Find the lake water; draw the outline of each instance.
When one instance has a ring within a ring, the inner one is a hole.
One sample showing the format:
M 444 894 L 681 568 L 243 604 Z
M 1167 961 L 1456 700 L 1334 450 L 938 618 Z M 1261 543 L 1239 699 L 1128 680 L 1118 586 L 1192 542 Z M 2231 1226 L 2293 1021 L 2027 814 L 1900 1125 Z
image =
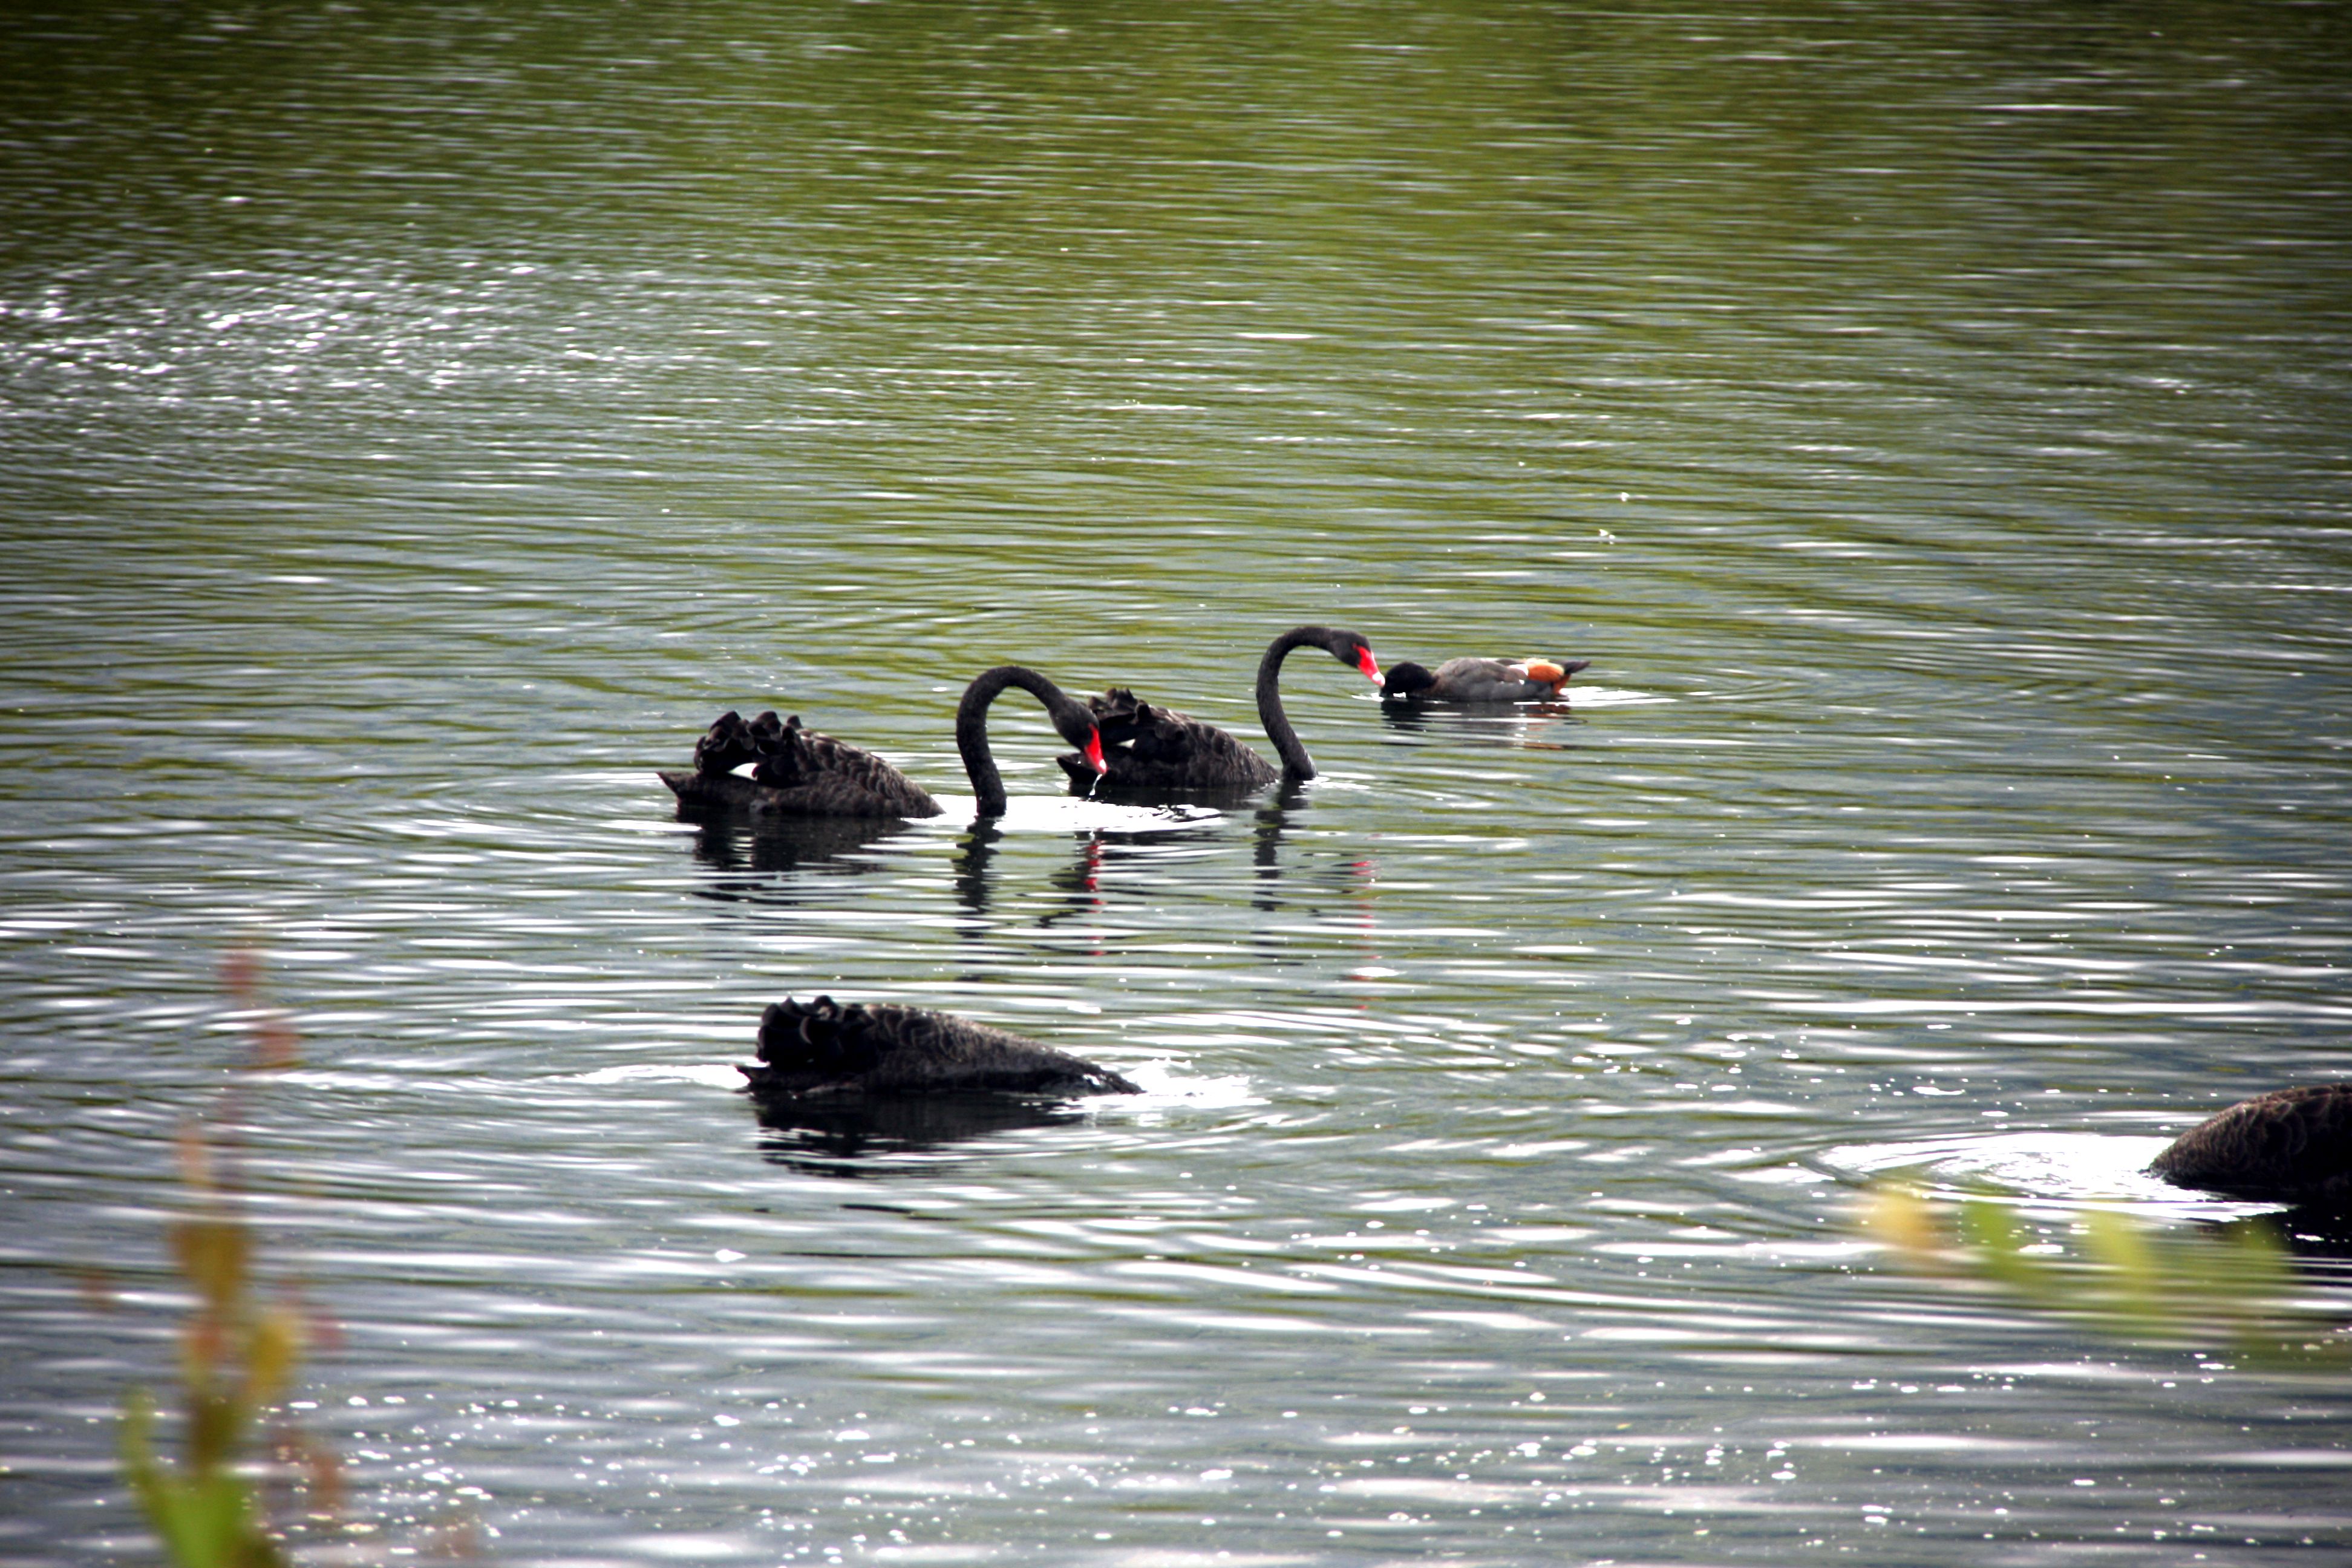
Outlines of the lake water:
M 0 30 L 0 1563 L 152 1561 L 113 1449 L 126 1390 L 173 1378 L 175 1138 L 248 1059 L 253 1022 L 222 965 L 252 951 L 302 1060 L 243 1091 L 247 1179 L 264 1259 L 338 1328 L 303 1368 L 301 1419 L 344 1457 L 361 1561 L 429 1548 L 454 1525 L 513 1563 L 2272 1563 L 2352 1547 L 2352 1373 L 2113 1335 L 2071 1313 L 1905 1271 L 1853 1224 L 1870 1179 L 1900 1167 L 2018 1193 L 2058 1247 L 2102 1196 L 2170 1236 L 2240 1213 L 2136 1174 L 2167 1134 L 2258 1089 L 2347 1075 L 2352 925 L 2352 24 L 2338 7 L 1395 5 L 283 7 L 15 7 Z M 950 732 L 963 682 L 1011 660 L 1086 692 L 1117 682 L 1258 739 L 1248 684 L 1265 642 L 1301 620 L 1358 629 L 1384 660 L 1542 652 L 1591 659 L 1563 708 L 1386 718 L 1366 682 L 1310 651 L 1285 688 L 1323 775 L 1296 795 L 1182 812 L 1066 798 L 1034 703 L 998 705 L 1013 813 L 976 828 Z M 1148 1093 L 974 1119 L 762 1120 L 733 1084 L 765 1002 L 815 993 L 949 1007 L 1118 1067 Z M 898 762 L 949 813 L 869 834 L 680 824 L 658 780 L 720 709 L 774 706 Z M 2317 1321 L 2352 1321 L 2352 1274 L 2322 1252 L 2298 1265 Z

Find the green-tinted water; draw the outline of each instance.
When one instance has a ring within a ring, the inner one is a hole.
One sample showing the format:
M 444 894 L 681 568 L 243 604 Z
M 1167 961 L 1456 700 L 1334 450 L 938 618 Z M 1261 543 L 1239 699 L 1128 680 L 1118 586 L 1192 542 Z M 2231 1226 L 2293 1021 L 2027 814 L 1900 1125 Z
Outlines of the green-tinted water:
M 2346 1075 L 2347 772 L 2352 39 L 2335 8 L 1276 6 L 542 5 L 19 9 L 0 24 L 0 1027 L 2 1556 L 37 1564 L 144 1556 L 111 1447 L 123 1388 L 171 1375 L 173 1134 L 247 1049 L 217 966 L 256 945 L 306 1059 L 248 1100 L 263 1242 L 342 1329 L 304 1389 L 382 1542 L 463 1512 L 498 1561 L 1662 1562 L 2263 1561 L 2348 1541 L 2345 1379 L 2124 1345 L 2065 1318 L 1903 1276 L 1846 1226 L 1864 1174 L 1919 1162 L 2065 1205 L 2105 1190 L 2175 1227 L 2235 1213 L 2137 1177 L 2158 1136 L 2254 1089 Z M 1247 682 L 1267 638 L 1303 619 L 1360 629 L 1385 660 L 1540 651 L 1592 658 L 1566 710 L 1387 719 L 1360 679 L 1302 654 L 1286 691 L 1324 775 L 1301 795 L 1189 818 L 1062 800 L 1036 709 L 1000 705 L 1014 813 L 976 831 L 950 734 L 956 693 L 982 667 L 1019 659 L 1082 691 L 1118 682 L 1255 737 Z M 764 1001 L 814 991 L 953 1007 L 1117 1065 L 1150 1093 L 980 1125 L 764 1126 L 730 1086 Z M 719 709 L 773 704 L 899 762 L 950 814 L 873 837 L 681 826 L 657 781 Z M 2311 1258 L 2313 1300 L 2345 1317 L 2341 1266 Z

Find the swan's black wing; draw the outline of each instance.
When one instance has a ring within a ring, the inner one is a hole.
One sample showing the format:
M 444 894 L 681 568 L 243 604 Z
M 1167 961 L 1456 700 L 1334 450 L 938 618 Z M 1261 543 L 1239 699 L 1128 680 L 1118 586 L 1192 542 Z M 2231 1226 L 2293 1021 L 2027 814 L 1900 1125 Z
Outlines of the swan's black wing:
M 2287 1089 L 2259 1096 L 2227 1109 L 2179 1138 L 2152 1162 L 2149 1171 L 2176 1184 L 2221 1192 L 2338 1202 L 2352 1201 L 2352 1082 Z
M 892 765 L 870 752 L 803 727 L 797 715 L 780 724 L 772 711 L 747 722 L 731 711 L 721 716 L 696 746 L 694 773 L 663 772 L 660 776 L 684 805 L 765 814 L 855 817 L 928 817 L 942 814 L 937 801 Z M 730 771 L 745 760 L 758 763 L 749 780 Z
M 842 1006 L 821 995 L 810 1005 L 789 999 L 767 1007 L 759 1034 L 760 1066 L 742 1068 L 753 1093 L 762 1095 L 864 1093 L 887 1095 L 977 1090 L 1059 1095 L 1141 1092 L 1122 1075 L 1017 1035 L 948 1014 L 888 1005 Z

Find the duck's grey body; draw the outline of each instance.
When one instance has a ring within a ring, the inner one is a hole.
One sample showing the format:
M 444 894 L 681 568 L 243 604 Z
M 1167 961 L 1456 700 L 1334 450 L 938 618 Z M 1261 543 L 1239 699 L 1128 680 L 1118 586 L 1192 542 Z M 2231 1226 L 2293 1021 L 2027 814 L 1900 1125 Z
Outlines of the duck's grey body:
M 1408 660 L 1391 667 L 1382 691 L 1390 700 L 1502 703 L 1555 700 L 1574 673 L 1589 667 L 1590 660 L 1509 660 L 1463 657 L 1446 660 L 1433 672 Z

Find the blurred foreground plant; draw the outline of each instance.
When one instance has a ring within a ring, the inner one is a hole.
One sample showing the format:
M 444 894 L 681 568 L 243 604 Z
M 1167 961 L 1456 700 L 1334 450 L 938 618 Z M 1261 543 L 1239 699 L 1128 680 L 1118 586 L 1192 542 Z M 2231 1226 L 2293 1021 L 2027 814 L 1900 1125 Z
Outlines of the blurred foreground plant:
M 265 1487 L 301 1473 L 312 1509 L 331 1512 L 339 1496 L 339 1469 L 332 1453 L 289 1426 L 278 1430 L 274 1467 L 249 1458 L 261 1422 L 291 1383 L 307 1339 L 305 1315 L 292 1295 L 264 1302 L 257 1285 L 255 1243 L 236 1184 L 236 1151 L 240 1077 L 205 1116 L 180 1133 L 180 1166 L 190 1208 L 170 1228 L 171 1259 L 194 1297 L 180 1343 L 184 1455 L 174 1463 L 156 1452 L 156 1403 L 145 1389 L 133 1390 L 126 1405 L 121 1450 L 127 1477 L 170 1557 L 184 1568 L 257 1568 L 288 1561 Z M 224 988 L 252 1015 L 253 1054 L 245 1074 L 291 1066 L 295 1059 L 293 1031 L 277 1015 L 259 1005 L 257 968 L 250 954 L 238 952 L 224 964 Z
M 1889 1183 L 1873 1189 L 1861 1213 L 1860 1227 L 1919 1273 L 1993 1285 L 2037 1307 L 2089 1323 L 2103 1331 L 2142 1342 L 2227 1347 L 2262 1360 L 2352 1364 L 2352 1340 L 2344 1327 L 2310 1304 L 2294 1301 L 2299 1286 L 2289 1251 L 2275 1226 L 2261 1218 L 2177 1230 L 2155 1226 L 2124 1211 L 2097 1207 L 2082 1211 L 2070 1229 L 2080 1244 L 2073 1252 L 2042 1239 L 2014 1202 L 1981 1195 L 1940 1206 L 1915 1187 Z

